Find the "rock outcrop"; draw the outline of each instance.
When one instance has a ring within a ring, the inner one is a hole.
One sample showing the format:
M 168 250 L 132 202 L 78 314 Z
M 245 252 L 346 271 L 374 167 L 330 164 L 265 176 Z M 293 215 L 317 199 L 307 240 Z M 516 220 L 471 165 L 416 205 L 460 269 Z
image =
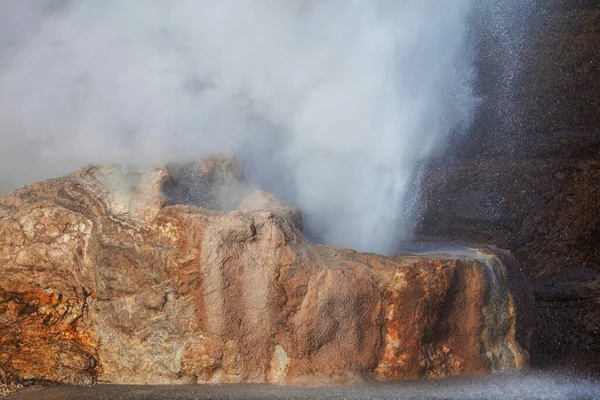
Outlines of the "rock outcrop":
M 310 243 L 301 233 L 302 221 L 300 210 L 263 192 L 236 189 L 240 210 L 208 210 L 203 200 L 214 205 L 214 183 L 231 182 L 243 188 L 243 179 L 234 164 L 222 159 L 212 159 L 199 164 L 137 168 L 122 166 L 86 167 L 70 175 L 24 187 L 0 199 L 0 373 L 13 379 L 75 383 L 107 382 L 128 383 L 269 382 L 273 383 L 348 382 L 370 377 L 385 380 L 527 368 L 525 299 L 518 273 L 507 253 L 486 249 L 465 254 L 425 256 L 407 254 L 389 258 Z M 193 171 L 194 179 L 181 179 L 183 171 Z

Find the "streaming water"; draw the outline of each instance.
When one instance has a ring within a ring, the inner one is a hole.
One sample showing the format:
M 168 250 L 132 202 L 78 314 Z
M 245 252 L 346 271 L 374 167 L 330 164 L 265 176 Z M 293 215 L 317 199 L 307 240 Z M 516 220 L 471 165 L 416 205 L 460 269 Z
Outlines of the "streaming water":
M 180 400 L 193 399 L 341 399 L 349 400 L 356 399 L 551 399 L 581 400 L 586 399 L 600 399 L 600 382 L 595 380 L 551 373 L 533 372 L 521 374 L 509 374 L 505 373 L 483 376 L 404 382 L 389 384 L 369 384 L 335 387 L 322 387 L 314 388 L 259 385 L 149 386 L 128 386 L 100 385 L 89 387 L 76 387 L 28 388 L 10 397 L 11 399 L 31 400 L 35 399 L 58 400 L 80 399 L 85 400 L 99 400 L 142 399 L 149 400 L 176 399 Z

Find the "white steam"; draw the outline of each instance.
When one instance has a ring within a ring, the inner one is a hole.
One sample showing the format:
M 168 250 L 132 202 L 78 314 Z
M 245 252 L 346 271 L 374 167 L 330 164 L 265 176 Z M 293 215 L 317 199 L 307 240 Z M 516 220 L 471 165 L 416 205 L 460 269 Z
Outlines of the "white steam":
M 467 36 L 467 23 L 472 1 L 410 0 L 395 1 L 381 0 L 132 0 L 26 1 L 0 0 L 0 181 L 13 186 L 61 174 L 87 163 L 124 162 L 138 164 L 181 160 L 215 152 L 236 154 L 250 179 L 302 208 L 311 234 L 330 244 L 388 253 L 394 241 L 409 235 L 418 196 L 418 183 L 422 162 L 452 132 L 464 130 L 471 120 L 477 102 L 471 90 L 475 71 Z

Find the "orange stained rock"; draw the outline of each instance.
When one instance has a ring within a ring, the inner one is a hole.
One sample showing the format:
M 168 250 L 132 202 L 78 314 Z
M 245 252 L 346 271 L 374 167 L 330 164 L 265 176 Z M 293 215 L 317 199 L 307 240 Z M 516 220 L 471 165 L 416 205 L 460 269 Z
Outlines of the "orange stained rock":
M 297 383 L 310 381 L 351 382 L 365 375 L 384 380 L 525 368 L 526 352 L 519 341 L 526 326 L 517 324 L 519 311 L 512 299 L 522 297 L 504 277 L 519 274 L 511 258 L 491 256 L 483 261 L 458 257 L 399 256 L 388 257 L 317 245 L 301 234 L 301 211 L 269 194 L 255 192 L 239 201 L 247 208 L 233 212 L 210 211 L 199 206 L 165 205 L 168 168 L 158 167 L 137 172 L 128 167 L 86 167 L 73 174 L 20 189 L 0 200 L 0 232 L 10 237 L 0 241 L 0 321 L 10 321 L 0 326 L 0 369 L 17 377 L 67 383 L 107 382 L 140 384 L 147 383 L 257 382 Z M 77 227 L 77 239 L 70 240 L 45 232 L 26 232 L 32 221 L 54 227 L 61 221 L 69 221 L 69 227 Z M 226 162 L 210 162 L 220 176 L 232 172 L 238 180 L 241 173 Z M 128 190 L 117 190 L 124 176 L 130 185 Z M 43 206 L 44 212 L 31 216 Z

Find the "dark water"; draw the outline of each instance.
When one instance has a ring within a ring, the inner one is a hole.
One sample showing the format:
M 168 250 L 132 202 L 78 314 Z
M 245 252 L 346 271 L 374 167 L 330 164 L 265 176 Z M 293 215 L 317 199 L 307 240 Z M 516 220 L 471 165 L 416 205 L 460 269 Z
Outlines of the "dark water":
M 362 399 L 566 399 L 600 399 L 600 381 L 550 373 L 504 373 L 485 376 L 468 377 L 387 384 L 368 384 L 349 386 L 312 388 L 257 385 L 135 386 L 99 385 L 91 387 L 77 387 L 67 386 L 47 388 L 28 388 L 10 397 L 10 399 L 33 400 L 33 399 L 60 400 L 78 399 L 85 400 L 109 400 L 136 399 L 152 400 L 173 399 L 183 400 L 200 399 L 335 399 L 343 400 Z

